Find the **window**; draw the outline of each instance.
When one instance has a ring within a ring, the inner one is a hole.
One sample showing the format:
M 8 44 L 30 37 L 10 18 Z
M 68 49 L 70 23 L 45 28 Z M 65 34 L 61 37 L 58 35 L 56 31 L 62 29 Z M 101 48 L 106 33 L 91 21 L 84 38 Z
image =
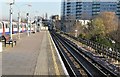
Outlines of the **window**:
M 8 28 L 9 28 L 8 24 L 6 22 L 5 27 Z
M 14 28 L 17 28 L 17 25 L 13 25 Z
M 2 29 L 2 23 L 0 23 L 0 29 Z

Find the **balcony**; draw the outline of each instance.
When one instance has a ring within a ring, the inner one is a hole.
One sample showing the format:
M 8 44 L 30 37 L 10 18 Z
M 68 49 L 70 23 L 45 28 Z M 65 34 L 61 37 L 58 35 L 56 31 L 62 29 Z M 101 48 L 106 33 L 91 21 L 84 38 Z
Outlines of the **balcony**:
M 76 6 L 82 6 L 82 4 L 76 4 Z
M 95 16 L 99 14 L 97 14 L 92 14 L 92 16 Z
M 70 11 L 67 11 L 67 14 L 70 14 Z
M 76 2 L 76 4 L 81 4 L 83 2 Z
M 76 10 L 81 10 L 83 8 L 79 7 L 81 8 L 76 8 Z
M 120 13 L 116 14 L 116 15 L 120 16 Z
M 71 7 L 71 5 L 67 5 L 67 7 Z
M 76 14 L 83 12 L 80 10 L 75 12 L 77 13 Z
M 91 10 L 93 11 L 100 11 L 100 8 L 95 8 L 93 9 Z
M 67 6 L 69 4 L 71 4 L 71 2 L 67 2 Z
M 98 2 L 93 2 L 92 6 L 93 5 L 100 5 L 100 3 Z
M 81 8 L 81 6 L 76 6 L 76 8 Z
M 76 6 L 82 6 L 82 2 L 76 2 Z
M 81 7 L 83 5 L 76 5 L 76 7 Z
M 95 7 L 91 9 L 93 10 L 99 10 L 101 9 L 97 7 L 95 8 Z
M 77 11 L 82 9 L 82 7 L 76 7 L 76 9 Z
M 116 11 L 120 13 L 120 10 L 118 10 Z
M 81 16 L 81 14 L 76 14 L 76 17 Z
M 95 12 L 92 12 L 92 14 L 99 14 L 101 12 L 97 11 L 93 11 Z
M 100 9 L 100 7 L 92 7 L 92 9 Z
M 69 10 L 72 8 L 68 7 L 65 9 Z
M 118 2 L 117 5 L 120 5 L 120 2 Z
M 100 12 L 100 10 L 92 10 L 92 12 L 97 13 L 95 12 Z
M 118 5 L 117 8 L 120 8 L 120 5 Z
M 76 19 L 80 19 L 82 17 L 78 16 L 80 17 L 76 17 Z

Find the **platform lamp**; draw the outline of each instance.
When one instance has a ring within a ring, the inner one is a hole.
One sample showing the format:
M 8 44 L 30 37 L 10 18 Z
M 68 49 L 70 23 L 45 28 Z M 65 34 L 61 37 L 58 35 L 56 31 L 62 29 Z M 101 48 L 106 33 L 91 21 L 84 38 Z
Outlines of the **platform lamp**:
M 12 40 L 12 15 L 13 11 L 12 10 L 12 6 L 15 2 L 15 0 L 9 0 L 9 2 L 8 2 L 10 6 L 10 40 Z
M 18 14 L 18 37 L 20 40 L 20 24 L 21 20 L 20 15 L 20 11 Z
M 29 13 L 25 14 L 27 15 L 27 35 L 29 36 L 30 35 L 29 32 Z

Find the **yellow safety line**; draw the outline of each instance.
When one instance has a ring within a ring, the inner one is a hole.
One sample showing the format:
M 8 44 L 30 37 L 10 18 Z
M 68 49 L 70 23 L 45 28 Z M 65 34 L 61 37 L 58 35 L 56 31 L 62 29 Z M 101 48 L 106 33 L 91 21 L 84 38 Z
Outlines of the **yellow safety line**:
M 56 75 L 60 75 L 60 74 L 57 63 L 56 62 L 54 51 L 52 45 L 50 38 L 50 33 L 49 35 L 49 39 L 50 45 L 52 52 L 52 56 L 54 64 Z

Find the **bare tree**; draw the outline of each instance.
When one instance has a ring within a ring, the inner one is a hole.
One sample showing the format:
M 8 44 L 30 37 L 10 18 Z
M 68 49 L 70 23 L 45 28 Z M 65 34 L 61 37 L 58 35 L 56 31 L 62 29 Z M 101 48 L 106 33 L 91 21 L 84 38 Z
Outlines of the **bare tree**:
M 108 36 L 110 35 L 111 36 L 110 32 L 111 34 L 112 32 L 114 36 L 114 32 L 117 31 L 118 27 L 118 19 L 114 12 L 104 12 L 99 15 L 102 19 L 105 27 L 105 33 L 109 35 Z
M 61 20 L 56 20 L 55 23 L 54 23 L 57 30 L 61 30 Z
M 82 11 L 81 18 L 83 20 L 87 20 L 91 18 L 89 14 L 88 16 L 88 13 L 84 11 L 83 13 Z
M 70 32 L 75 23 L 75 16 L 71 15 L 67 16 L 67 17 L 64 21 L 64 27 L 66 28 L 66 32 Z
M 73 27 L 72 25 L 70 33 L 74 36 L 76 32 L 74 31 L 77 30 L 77 34 L 78 36 L 83 33 L 83 27 L 80 22 L 81 21 L 75 21 Z
M 120 22 L 118 23 L 118 28 L 116 33 L 116 40 L 117 40 L 117 42 L 119 42 L 120 43 Z M 120 20 L 119 20 L 120 21 Z

